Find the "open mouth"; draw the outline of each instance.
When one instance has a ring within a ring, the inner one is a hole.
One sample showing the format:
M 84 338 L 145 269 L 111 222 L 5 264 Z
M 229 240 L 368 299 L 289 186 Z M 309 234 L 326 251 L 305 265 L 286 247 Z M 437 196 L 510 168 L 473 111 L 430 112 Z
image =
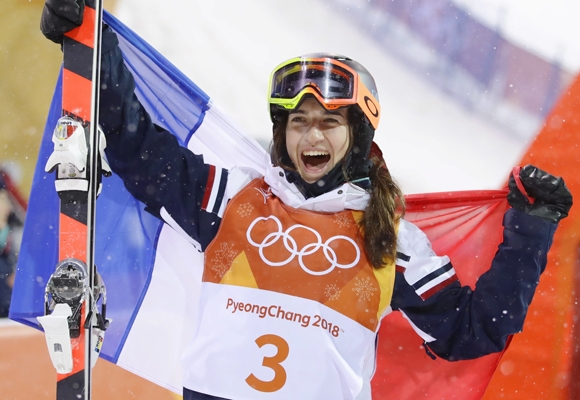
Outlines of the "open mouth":
M 325 151 L 316 150 L 314 151 L 304 151 L 301 156 L 302 161 L 304 165 L 308 168 L 320 169 L 324 167 L 330 160 L 330 154 Z

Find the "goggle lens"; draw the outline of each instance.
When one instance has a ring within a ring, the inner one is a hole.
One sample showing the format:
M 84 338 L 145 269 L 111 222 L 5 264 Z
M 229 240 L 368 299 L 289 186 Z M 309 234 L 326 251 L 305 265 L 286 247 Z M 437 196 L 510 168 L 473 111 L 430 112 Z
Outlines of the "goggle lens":
M 331 63 L 318 61 L 301 61 L 289 64 L 276 71 L 273 77 L 272 82 L 271 98 L 286 99 L 290 99 L 294 98 L 306 88 L 313 88 L 322 98 L 327 100 L 344 99 L 353 99 L 354 95 L 354 75 L 349 71 Z

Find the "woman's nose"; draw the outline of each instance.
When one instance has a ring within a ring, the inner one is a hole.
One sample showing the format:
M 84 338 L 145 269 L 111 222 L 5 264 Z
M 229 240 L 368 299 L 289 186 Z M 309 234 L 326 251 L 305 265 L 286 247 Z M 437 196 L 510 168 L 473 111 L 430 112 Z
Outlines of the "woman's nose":
M 324 140 L 324 136 L 321 130 L 316 126 L 312 126 L 307 133 L 306 137 L 310 145 L 318 144 Z

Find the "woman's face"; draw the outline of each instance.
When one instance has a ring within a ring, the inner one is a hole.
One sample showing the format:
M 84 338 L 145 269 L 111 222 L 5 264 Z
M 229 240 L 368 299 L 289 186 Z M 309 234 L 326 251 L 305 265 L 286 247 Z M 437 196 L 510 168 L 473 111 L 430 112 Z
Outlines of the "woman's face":
M 350 128 L 347 119 L 347 106 L 332 111 L 326 110 L 316 99 L 307 99 L 297 108 L 290 111 L 286 128 L 286 148 L 291 159 L 303 180 L 308 183 L 314 183 L 330 171 L 345 155 L 349 147 Z

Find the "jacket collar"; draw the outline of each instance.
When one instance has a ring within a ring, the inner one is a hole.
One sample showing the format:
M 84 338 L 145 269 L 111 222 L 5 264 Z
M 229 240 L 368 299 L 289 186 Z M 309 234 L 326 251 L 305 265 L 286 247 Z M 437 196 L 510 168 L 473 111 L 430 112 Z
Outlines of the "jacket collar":
M 347 182 L 336 188 L 330 191 L 318 196 L 306 199 L 300 191 L 294 184 L 287 181 L 284 171 L 281 167 L 276 167 L 268 165 L 265 173 L 264 180 L 272 188 L 272 193 L 278 197 L 285 204 L 294 208 L 320 212 L 337 212 L 345 210 L 364 210 L 370 198 L 369 194 L 363 189 Z

